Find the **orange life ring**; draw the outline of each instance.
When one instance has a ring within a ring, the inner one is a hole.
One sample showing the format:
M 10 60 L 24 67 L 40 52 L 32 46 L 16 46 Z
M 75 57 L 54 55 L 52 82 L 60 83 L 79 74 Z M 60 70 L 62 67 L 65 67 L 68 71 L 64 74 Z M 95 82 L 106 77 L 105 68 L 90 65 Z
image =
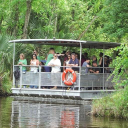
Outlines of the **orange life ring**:
M 69 68 L 65 70 L 62 75 L 62 81 L 64 81 L 64 85 L 65 84 L 69 86 L 73 85 L 76 80 L 76 76 L 77 78 L 75 71 Z M 70 81 L 67 81 L 65 77 L 68 72 L 72 73 L 73 77 L 74 78 Z

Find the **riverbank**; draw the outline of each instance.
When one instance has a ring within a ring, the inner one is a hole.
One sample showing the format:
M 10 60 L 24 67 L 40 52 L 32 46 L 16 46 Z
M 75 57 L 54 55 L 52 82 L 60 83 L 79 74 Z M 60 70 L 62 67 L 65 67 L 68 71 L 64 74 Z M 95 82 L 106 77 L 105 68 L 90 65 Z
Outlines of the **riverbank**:
M 95 100 L 93 100 L 92 107 L 92 111 L 93 115 L 101 117 L 101 116 L 110 117 L 119 118 L 123 118 L 128 119 L 128 87 L 124 87 L 126 88 L 118 90 L 116 92 L 108 96 L 101 99 Z
M 0 97 L 12 96 L 11 95 L 13 94 L 11 93 L 5 92 L 1 90 L 0 91 Z

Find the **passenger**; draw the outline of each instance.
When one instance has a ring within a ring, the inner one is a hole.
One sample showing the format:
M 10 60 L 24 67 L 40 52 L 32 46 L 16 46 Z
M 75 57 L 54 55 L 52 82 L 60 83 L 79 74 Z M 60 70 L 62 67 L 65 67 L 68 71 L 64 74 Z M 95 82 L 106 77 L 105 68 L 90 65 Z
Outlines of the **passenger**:
M 41 66 L 41 59 L 37 51 L 35 50 L 34 49 L 33 54 L 36 54 L 38 60 L 39 60 Z
M 79 59 L 79 54 L 78 53 L 74 53 L 76 54 L 76 59 L 80 60 Z
M 22 65 L 22 72 L 25 73 L 26 72 L 26 68 L 25 65 L 27 65 L 27 59 L 26 61 L 25 56 L 22 52 L 20 55 L 20 58 L 18 62 L 18 65 Z M 24 88 L 26 88 L 26 85 L 23 85 Z
M 74 70 L 77 74 L 79 70 L 78 65 L 79 67 L 79 61 L 80 60 L 76 59 L 76 57 L 75 53 L 72 53 L 71 56 L 71 60 L 69 62 L 68 66 L 72 67 L 73 71 Z
M 108 67 L 109 63 L 108 65 L 108 61 L 107 57 L 104 57 L 104 67 Z
M 68 66 L 69 62 L 71 58 L 71 55 L 69 53 L 68 58 L 65 62 L 64 60 L 63 66 Z M 67 67 L 63 67 L 63 72 L 66 68 L 67 70 Z
M 95 67 L 95 68 L 89 70 L 91 74 L 92 73 L 93 73 L 97 74 L 100 73 L 100 69 L 96 67 L 99 67 L 98 66 L 96 61 L 93 62 L 93 67 Z
M 61 56 L 61 65 L 62 63 L 63 67 L 65 62 L 64 59 L 66 55 L 66 51 L 64 51 L 62 52 L 63 56 Z M 64 66 L 63 68 L 61 68 L 62 73 L 64 68 Z
M 79 63 L 80 66 L 80 57 L 78 53 L 74 53 L 76 54 L 76 59 L 78 59 Z
M 53 48 L 51 50 L 50 48 L 49 54 L 48 54 L 46 63 L 44 69 L 45 67 L 45 72 L 51 72 L 51 67 L 48 66 L 48 64 L 53 58 L 53 56 L 55 52 Z
M 88 59 L 88 53 L 86 51 L 84 54 L 85 61 L 86 59 L 87 57 Z
M 52 67 L 52 69 L 51 73 L 54 73 L 60 72 L 60 68 L 61 64 L 60 60 L 58 58 L 57 54 L 54 54 L 54 58 L 48 63 L 49 64 L 47 65 Z M 52 80 L 56 81 L 54 80 L 58 79 L 57 75 L 53 74 L 52 74 L 52 78 L 54 78 Z M 55 86 L 51 89 L 57 89 L 57 86 Z
M 100 56 L 99 65 L 101 68 L 100 69 L 102 74 L 103 72 L 103 53 L 101 51 L 99 55 Z
M 109 57 L 110 58 L 109 56 L 105 56 L 107 59 L 107 63 L 109 67 L 110 61 Z
M 110 63 L 109 64 L 113 63 L 112 62 L 112 58 L 110 56 L 109 61 Z
M 86 67 L 85 72 L 85 73 L 89 73 L 88 72 L 89 69 L 87 68 L 92 67 L 88 64 L 90 63 L 90 59 L 88 57 L 84 63 L 83 63 L 82 67 Z
M 68 66 L 69 63 L 71 59 L 71 55 L 69 53 L 68 58 L 69 59 L 65 61 L 65 65 Z M 67 69 L 68 67 L 65 68 Z
M 39 64 L 39 59 L 38 61 L 37 56 L 38 55 L 34 54 L 33 53 L 32 58 L 30 62 L 30 65 L 33 65 L 30 67 L 30 71 L 36 73 L 37 73 L 38 68 Z M 34 85 L 30 85 L 30 88 L 35 88 L 33 87 L 38 88 L 38 86 Z
M 110 56 L 109 60 L 110 64 L 109 62 L 109 67 L 111 67 L 112 62 L 112 58 Z M 113 68 L 109 68 L 109 73 L 112 73 L 113 72 Z
M 81 62 L 81 67 L 83 64 L 86 60 L 83 54 L 82 53 Z
M 106 56 L 104 59 L 104 68 L 105 66 L 104 71 L 105 73 L 109 73 L 110 72 L 109 68 L 105 68 L 108 67 L 109 67 L 108 58 Z
M 22 66 L 22 71 L 25 72 L 26 72 L 26 68 L 25 65 L 27 65 L 27 59 L 26 61 L 25 56 L 22 52 L 20 55 L 20 58 L 18 62 L 18 65 L 22 65 L 23 67 Z M 24 65 L 25 66 L 23 66 L 23 65 Z
M 68 58 L 69 59 L 65 62 L 65 66 L 69 66 L 68 65 L 71 59 L 71 55 L 69 53 Z M 66 80 L 68 81 L 71 77 L 72 79 L 72 74 L 68 72 L 66 75 Z M 71 67 L 66 67 L 66 69 L 70 68 Z M 68 89 L 69 91 L 69 88 Z
M 64 61 L 68 60 L 68 55 L 72 53 L 71 52 L 67 50 L 64 56 Z
M 94 54 L 92 57 L 92 64 L 95 60 L 97 63 L 97 58 Z
M 70 55 L 70 51 L 67 51 L 64 56 L 63 66 L 66 66 L 65 62 L 68 60 L 68 55 Z M 63 71 L 67 68 L 63 67 Z

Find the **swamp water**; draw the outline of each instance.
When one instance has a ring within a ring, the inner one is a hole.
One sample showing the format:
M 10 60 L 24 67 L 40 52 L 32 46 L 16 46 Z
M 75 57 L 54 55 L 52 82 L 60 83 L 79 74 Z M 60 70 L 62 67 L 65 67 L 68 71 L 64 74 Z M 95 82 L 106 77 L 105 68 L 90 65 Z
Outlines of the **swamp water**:
M 15 100 L 14 98 L 8 97 L 6 98 L 0 98 L 0 128 L 128 128 L 128 121 L 124 120 L 115 119 L 99 117 L 93 117 L 92 115 L 88 115 L 88 114 L 91 110 L 91 106 L 90 104 L 84 105 L 74 105 L 56 104 L 52 104 L 44 102 L 25 101 Z

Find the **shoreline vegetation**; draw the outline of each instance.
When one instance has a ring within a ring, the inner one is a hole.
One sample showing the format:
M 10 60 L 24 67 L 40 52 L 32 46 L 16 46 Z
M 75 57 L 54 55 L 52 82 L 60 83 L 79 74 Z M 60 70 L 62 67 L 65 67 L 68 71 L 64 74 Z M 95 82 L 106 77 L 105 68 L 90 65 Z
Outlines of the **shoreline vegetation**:
M 12 95 L 11 90 L 12 85 L 12 81 L 9 75 L 9 73 L 5 73 L 7 74 L 1 79 L 0 80 L 0 97 L 3 96 L 8 96 Z
M 0 90 L 0 97 L 4 97 L 11 96 L 12 95 L 11 91 L 9 94 L 9 92 L 5 92 L 2 90 Z
M 117 90 L 115 93 L 111 94 L 108 96 L 104 97 L 101 99 L 93 100 L 92 107 L 92 113 L 94 116 L 101 117 L 106 117 L 119 118 L 128 119 L 128 87 L 127 86 L 123 88 L 125 89 L 123 89 Z

